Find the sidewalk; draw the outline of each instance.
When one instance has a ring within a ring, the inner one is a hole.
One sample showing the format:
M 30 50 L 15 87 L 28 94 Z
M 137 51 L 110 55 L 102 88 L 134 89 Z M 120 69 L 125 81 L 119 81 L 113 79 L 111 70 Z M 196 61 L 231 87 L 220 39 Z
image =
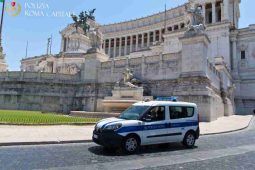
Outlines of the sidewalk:
M 7 145 L 11 145 L 34 144 L 41 144 L 67 143 L 86 142 L 90 142 L 94 126 L 16 126 L 0 125 L 0 146 Z M 254 116 L 239 116 L 235 115 L 235 116 L 221 118 L 216 121 L 208 123 L 200 123 L 201 135 L 207 135 L 212 134 L 225 133 L 240 130 L 248 127 L 251 120 Z

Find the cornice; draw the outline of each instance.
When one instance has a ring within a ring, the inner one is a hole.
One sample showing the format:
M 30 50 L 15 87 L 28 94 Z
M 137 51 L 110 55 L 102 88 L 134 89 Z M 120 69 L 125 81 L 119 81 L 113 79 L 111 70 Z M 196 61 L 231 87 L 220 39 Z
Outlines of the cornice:
M 131 29 L 129 30 L 119 31 L 108 33 L 104 33 L 104 35 L 105 39 L 118 37 L 122 37 L 132 35 L 132 34 L 135 35 L 142 33 L 144 33 L 161 29 L 165 28 L 164 27 L 165 22 L 161 22 L 159 23 L 142 27 Z M 182 22 L 184 22 L 184 16 L 180 16 L 171 20 L 168 20 L 166 24 L 167 24 L 168 28 L 169 26 L 173 26 Z
M 115 23 L 102 25 L 101 27 L 103 28 L 112 26 L 116 26 L 124 24 L 128 24 L 133 22 L 137 22 L 151 18 L 154 18 L 159 16 L 164 15 L 165 11 L 164 11 L 154 14 L 148 16 L 135 19 L 127 21 Z M 167 13 L 171 13 L 175 11 L 176 10 L 183 8 L 187 3 L 184 4 L 179 6 L 178 6 L 174 8 L 169 9 L 168 8 Z

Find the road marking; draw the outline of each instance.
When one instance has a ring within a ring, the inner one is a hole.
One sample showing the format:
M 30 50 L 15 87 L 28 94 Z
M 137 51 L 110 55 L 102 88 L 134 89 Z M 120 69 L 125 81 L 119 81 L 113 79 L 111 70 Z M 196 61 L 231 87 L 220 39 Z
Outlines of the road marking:
M 232 156 L 244 154 L 255 151 L 255 145 L 244 145 L 246 146 L 241 146 L 237 147 L 221 149 L 217 150 L 199 151 L 194 150 L 194 151 L 195 152 L 178 155 L 161 156 L 148 158 L 131 160 L 120 161 L 116 161 L 103 163 L 96 163 L 88 165 L 82 165 L 66 167 L 51 168 L 52 170 L 73 169 L 112 169 L 132 169 L 153 168 L 163 166 L 168 166 L 178 164 L 201 161 L 220 158 L 228 156 Z

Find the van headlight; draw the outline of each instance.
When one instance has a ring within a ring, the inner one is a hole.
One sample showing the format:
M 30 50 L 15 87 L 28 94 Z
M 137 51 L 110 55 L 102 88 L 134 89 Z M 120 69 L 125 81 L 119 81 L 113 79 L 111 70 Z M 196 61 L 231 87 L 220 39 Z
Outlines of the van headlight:
M 122 125 L 120 122 L 119 124 L 115 124 L 109 125 L 105 127 L 105 130 L 117 130 L 122 127 Z

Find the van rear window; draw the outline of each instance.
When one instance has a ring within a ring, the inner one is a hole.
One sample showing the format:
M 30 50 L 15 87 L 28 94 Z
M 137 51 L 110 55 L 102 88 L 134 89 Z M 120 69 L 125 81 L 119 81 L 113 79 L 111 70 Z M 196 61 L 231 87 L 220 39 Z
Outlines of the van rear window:
M 170 119 L 179 119 L 193 117 L 194 115 L 194 109 L 193 107 L 189 107 L 175 106 L 171 106 L 169 107 Z

